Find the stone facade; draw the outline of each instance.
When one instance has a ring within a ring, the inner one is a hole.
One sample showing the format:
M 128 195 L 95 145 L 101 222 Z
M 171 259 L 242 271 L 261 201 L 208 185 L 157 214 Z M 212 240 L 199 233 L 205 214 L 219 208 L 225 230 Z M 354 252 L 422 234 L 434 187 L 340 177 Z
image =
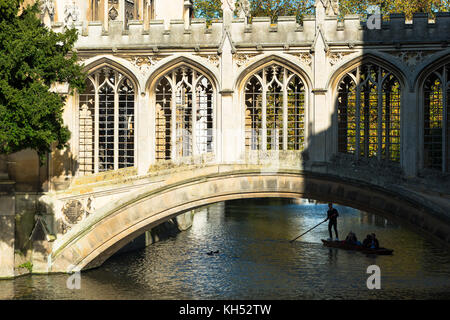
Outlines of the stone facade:
M 179 176 L 191 165 L 264 164 L 263 171 L 272 172 L 295 163 L 315 171 L 333 162 L 340 153 L 342 111 L 339 104 L 343 96 L 341 90 L 343 79 L 355 79 L 358 92 L 367 92 L 378 108 L 373 115 L 368 111 L 367 116 L 375 119 L 375 129 L 364 127 L 363 115 L 356 117 L 357 132 L 353 141 L 345 135 L 345 147 L 356 166 L 374 150 L 373 158 L 381 164 L 395 152 L 394 166 L 402 178 L 424 182 L 429 177 L 435 185 L 438 178 L 443 191 L 431 194 L 441 206 L 448 206 L 450 137 L 445 132 L 437 150 L 434 142 L 427 142 L 427 117 L 424 105 L 427 80 L 434 74 L 445 80 L 450 60 L 449 34 L 450 30 L 450 14 L 439 13 L 433 18 L 417 13 L 410 22 L 402 15 L 392 15 L 375 29 L 359 16 L 346 16 L 340 21 L 336 15 L 336 1 L 316 1 L 316 16 L 304 16 L 301 24 L 293 17 L 279 17 L 275 24 L 265 17 L 253 17 L 250 22 L 244 1 L 238 3 L 239 18 L 235 18 L 232 11 L 236 1 L 224 1 L 223 19 L 207 24 L 205 20 L 192 18 L 192 3 L 188 0 L 97 0 L 83 1 L 50 0 L 42 2 L 41 12 L 44 23 L 57 32 L 72 26 L 80 32 L 76 50 L 89 76 L 92 90 L 68 97 L 63 119 L 72 133 L 69 149 L 52 152 L 46 165 L 39 167 L 35 152 L 25 151 L 3 158 L 2 181 L 14 183 L 17 207 L 23 208 L 21 216 L 35 216 L 34 206 L 22 203 L 28 199 L 33 205 L 36 197 L 41 199 L 41 215 L 51 233 L 59 237 L 104 206 L 138 190 L 142 181 L 159 186 L 158 172 L 169 169 Z M 384 121 L 386 95 L 399 111 L 397 120 Z M 431 174 L 427 173 L 430 154 L 427 148 L 441 152 L 442 156 Z M 440 96 L 443 121 L 439 123 L 450 132 L 447 118 L 447 99 Z M 386 126 L 397 126 L 398 136 L 385 143 Z M 376 89 L 364 89 L 364 78 L 378 77 Z M 301 103 L 301 114 L 290 113 L 291 103 Z M 383 81 L 391 76 L 396 84 L 385 90 Z M 261 97 L 252 107 L 247 104 L 251 95 Z M 54 89 L 63 94 L 68 94 L 67 86 L 62 85 Z M 102 111 L 115 120 L 101 122 Z M 29 230 L 28 226 L 19 224 L 15 230 Z M 274 108 L 270 99 L 279 99 L 279 105 Z M 278 120 L 272 118 L 279 110 L 283 116 Z M 261 123 L 253 116 L 262 111 Z M 297 79 L 296 90 L 289 79 Z M 377 138 L 371 144 L 372 130 Z M 290 122 L 293 115 L 301 120 Z M 248 91 L 251 83 L 255 84 L 252 92 Z M 302 142 L 291 145 L 292 139 Z M 398 99 L 392 98 L 393 89 Z M 115 102 L 108 106 L 107 99 Z

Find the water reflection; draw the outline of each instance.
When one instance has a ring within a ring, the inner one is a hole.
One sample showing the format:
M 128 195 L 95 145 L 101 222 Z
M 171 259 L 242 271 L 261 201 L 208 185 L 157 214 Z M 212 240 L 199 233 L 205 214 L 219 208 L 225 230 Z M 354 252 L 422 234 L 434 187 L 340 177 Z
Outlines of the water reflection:
M 339 232 L 344 235 L 353 230 L 361 240 L 369 233 L 375 232 L 383 246 L 395 249 L 394 256 L 367 256 L 358 252 L 351 252 L 323 247 L 319 240 L 328 236 L 327 225 L 323 224 L 293 243 L 289 241 L 320 222 L 326 217 L 327 206 L 310 203 L 295 203 L 279 200 L 247 200 L 222 203 L 207 207 L 195 215 L 192 228 L 172 239 L 157 243 L 143 250 L 113 257 L 100 268 L 83 273 L 81 290 L 67 290 L 66 285 L 67 275 L 22 277 L 12 281 L 0 281 L 0 298 L 31 299 L 244 299 L 333 299 L 450 298 L 450 254 L 418 235 L 384 218 L 345 207 L 336 206 L 340 214 L 338 222 Z M 382 290 L 371 291 L 366 288 L 367 267 L 373 264 L 380 266 L 382 273 Z M 205 253 L 217 250 L 219 254 L 209 255 Z

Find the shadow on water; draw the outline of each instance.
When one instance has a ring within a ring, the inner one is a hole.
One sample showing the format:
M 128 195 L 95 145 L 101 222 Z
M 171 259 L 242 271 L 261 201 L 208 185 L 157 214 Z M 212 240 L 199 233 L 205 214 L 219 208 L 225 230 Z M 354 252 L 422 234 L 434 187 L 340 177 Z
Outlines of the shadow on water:
M 173 240 L 146 249 L 140 263 L 133 263 L 125 273 L 144 287 L 155 289 L 154 282 L 168 289 L 167 295 L 183 291 L 183 297 L 196 298 L 252 298 L 256 297 L 293 299 L 298 298 L 368 298 L 381 295 L 368 291 L 365 285 L 367 277 L 366 267 L 375 263 L 383 269 L 385 293 L 389 297 L 410 297 L 409 290 L 416 295 L 427 297 L 427 290 L 450 292 L 450 259 L 448 255 L 439 255 L 437 250 L 419 236 L 392 223 L 380 223 L 372 215 L 348 208 L 336 206 L 340 213 L 339 228 L 344 233 L 351 229 L 361 237 L 366 233 L 375 232 L 382 241 L 382 245 L 396 249 L 403 248 L 393 257 L 376 257 L 334 249 L 324 248 L 319 240 L 327 236 L 327 227 L 318 228 L 305 235 L 302 240 L 291 244 L 289 240 L 323 220 L 327 205 L 316 204 L 297 204 L 279 200 L 273 201 L 230 202 L 220 206 L 212 206 L 195 216 L 193 227 Z M 113 267 L 120 270 L 123 266 L 120 260 L 110 262 Z M 205 255 L 210 250 L 219 250 L 220 254 L 212 257 Z M 436 265 L 430 273 L 430 264 Z M 100 274 L 94 273 L 96 280 Z
M 112 257 L 102 267 L 82 273 L 81 290 L 68 290 L 66 286 L 67 275 L 23 277 L 10 282 L 0 282 L 0 290 L 14 299 L 275 299 L 405 299 L 450 298 L 450 255 L 418 235 L 396 224 L 350 208 L 337 206 L 341 216 L 338 225 L 339 231 L 344 234 L 352 229 L 360 238 L 370 232 L 375 232 L 383 245 L 395 249 L 395 256 L 367 256 L 361 253 L 323 247 L 319 239 L 327 237 L 328 231 L 326 226 L 316 228 L 297 241 L 290 244 L 292 239 L 324 219 L 327 204 L 300 204 L 282 199 L 272 201 L 263 200 L 234 201 L 212 205 L 195 213 L 192 228 L 174 237 L 154 244 L 144 249 Z M 368 290 L 366 286 L 368 265 L 379 265 L 382 271 L 382 290 L 376 291 Z M 207 255 L 211 251 L 220 251 L 216 254 Z

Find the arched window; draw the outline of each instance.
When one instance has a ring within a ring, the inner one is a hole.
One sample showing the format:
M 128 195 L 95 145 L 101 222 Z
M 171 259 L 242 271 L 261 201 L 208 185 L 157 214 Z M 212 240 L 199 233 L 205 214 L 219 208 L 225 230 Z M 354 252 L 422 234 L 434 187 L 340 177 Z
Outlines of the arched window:
M 449 121 L 450 89 L 450 64 L 447 64 L 432 73 L 426 80 L 424 84 L 424 163 L 424 167 L 430 169 L 440 170 L 444 172 L 448 172 L 450 159 L 449 151 L 450 129 Z
M 214 91 L 211 82 L 203 75 L 197 71 L 185 66 L 183 66 L 169 72 L 158 80 L 155 91 L 156 99 L 156 160 L 171 160 L 194 156 L 213 152 L 213 119 Z
M 86 90 L 79 97 L 79 174 L 83 175 L 134 166 L 134 125 L 135 93 L 133 83 L 120 72 L 110 68 L 104 67 L 90 75 L 86 81 Z
M 344 77 L 339 84 L 338 91 L 338 151 L 342 153 L 354 154 L 360 157 L 374 157 L 399 163 L 400 157 L 400 110 L 401 90 L 399 82 L 393 74 L 378 66 L 367 64 L 358 67 Z
M 304 146 L 305 110 L 305 90 L 303 82 L 297 74 L 284 67 L 276 64 L 273 64 L 262 69 L 256 73 L 246 82 L 244 95 L 245 107 L 245 142 L 247 150 L 303 150 Z

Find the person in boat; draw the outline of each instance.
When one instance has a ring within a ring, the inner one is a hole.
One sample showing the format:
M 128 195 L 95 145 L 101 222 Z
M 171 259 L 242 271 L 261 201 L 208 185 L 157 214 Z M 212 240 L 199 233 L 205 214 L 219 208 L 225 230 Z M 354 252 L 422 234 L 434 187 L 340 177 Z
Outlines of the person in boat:
M 376 240 L 376 235 L 373 233 L 367 235 L 363 242 L 363 247 L 368 248 L 374 249 L 378 249 L 379 247 L 379 242 L 377 238 Z
M 372 239 L 370 248 L 375 249 L 379 249 L 379 242 L 377 238 L 376 237 L 375 233 L 372 233 L 371 235 L 371 239 Z
M 357 239 L 356 234 L 351 231 L 350 231 L 345 240 L 346 243 L 356 245 L 358 244 L 358 240 Z
M 339 215 L 338 211 L 334 208 L 332 203 L 329 203 L 328 205 L 329 209 L 327 212 L 327 217 L 325 221 L 329 220 L 328 228 L 330 237 L 329 240 L 332 241 L 332 228 L 334 228 L 335 233 L 336 237 L 335 241 L 339 241 L 338 233 L 337 228 L 337 219 Z
M 370 248 L 372 241 L 372 237 L 369 233 L 363 241 L 363 247 L 366 248 Z

